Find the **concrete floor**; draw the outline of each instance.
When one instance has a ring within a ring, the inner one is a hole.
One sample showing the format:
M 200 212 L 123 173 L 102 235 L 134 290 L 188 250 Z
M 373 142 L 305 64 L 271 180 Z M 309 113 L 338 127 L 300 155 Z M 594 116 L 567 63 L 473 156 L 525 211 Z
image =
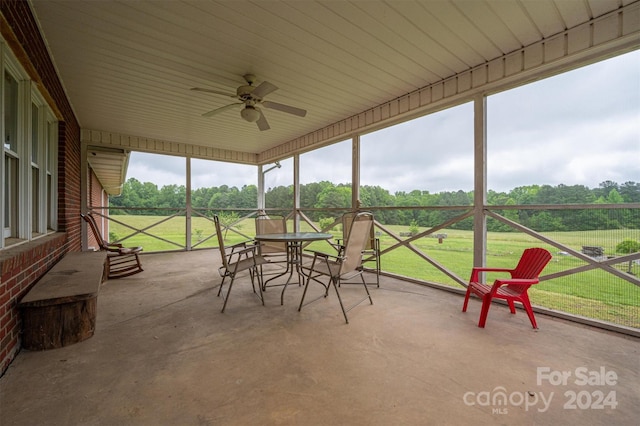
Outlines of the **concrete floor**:
M 221 314 L 222 299 L 216 297 L 219 259 L 218 251 L 143 255 L 145 273 L 105 283 L 99 294 L 97 328 L 93 338 L 64 348 L 41 352 L 22 351 L 0 380 L 0 425 L 431 425 L 535 424 L 550 425 L 637 425 L 640 414 L 640 349 L 639 340 L 539 315 L 539 331 L 533 331 L 523 311 L 511 316 L 503 305 L 492 306 L 486 329 L 476 327 L 480 306 L 478 299 L 471 300 L 468 313 L 461 313 L 462 297 L 385 277 L 380 289 L 372 289 L 374 305 L 362 304 L 350 312 L 350 325 L 344 322 L 335 294 L 296 311 L 302 288 L 290 285 L 282 307 L 279 303 L 279 288 L 266 291 L 266 306 L 262 307 L 245 279 L 234 288 L 225 314 Z M 342 292 L 346 300 L 363 289 L 345 285 Z M 562 372 L 571 374 L 564 383 L 553 382 Z M 547 372 L 538 384 L 538 368 Z M 585 375 L 591 380 L 580 386 Z

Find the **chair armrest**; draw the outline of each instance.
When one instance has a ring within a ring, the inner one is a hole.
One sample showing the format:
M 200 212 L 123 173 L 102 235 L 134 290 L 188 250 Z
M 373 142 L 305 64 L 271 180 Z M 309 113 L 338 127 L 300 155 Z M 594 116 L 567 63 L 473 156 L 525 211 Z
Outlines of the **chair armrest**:
M 253 245 L 249 245 L 239 250 L 234 251 L 233 254 L 236 255 L 240 255 L 245 254 L 251 252 L 255 252 L 257 246 Z
M 321 262 L 326 264 L 333 263 L 338 263 L 344 261 L 344 257 L 343 256 L 331 254 L 319 251 L 311 250 L 305 250 L 305 252 L 309 253 L 314 255 L 313 260 L 310 266 L 306 266 L 302 265 L 303 268 L 309 269 L 313 269 L 319 258 Z
M 248 244 L 255 245 L 255 242 L 251 240 L 247 240 L 245 241 L 244 241 L 236 243 L 229 245 L 225 245 L 225 248 L 230 248 L 243 247 L 247 245 Z
M 513 271 L 513 269 L 505 268 L 482 267 L 474 267 L 473 266 L 471 275 L 470 282 L 478 282 L 478 276 L 480 272 L 507 272 L 511 274 Z
M 536 284 L 540 281 L 536 278 L 537 279 L 499 279 L 495 280 L 489 292 L 492 295 L 496 295 L 500 287 L 507 285 L 522 286 L 529 287 L 532 285 Z
M 133 254 L 141 252 L 144 249 L 141 247 L 122 247 L 118 249 L 118 252 L 122 255 Z
M 254 241 L 250 240 L 245 240 L 247 241 L 244 241 L 229 245 L 225 245 L 225 249 L 230 249 L 230 254 L 234 254 L 238 249 L 243 249 L 249 246 L 251 246 L 256 247 L 257 245 Z
M 122 250 L 123 248 L 121 244 L 110 244 L 106 246 L 106 251 L 110 253 L 115 253 L 122 254 Z
M 227 258 L 229 263 L 235 263 L 234 259 L 240 260 L 241 256 L 249 256 L 250 252 L 252 257 L 257 255 L 256 253 L 258 246 L 253 244 L 248 244 L 245 240 L 245 242 L 235 244 L 230 246 L 226 246 L 224 249 L 231 248 L 231 252 L 227 254 Z
M 343 244 L 340 242 L 344 240 L 341 238 L 336 238 L 336 242 L 334 243 L 330 241 L 327 242 L 338 252 L 338 256 L 339 256 L 343 253 L 345 248 L 344 244 Z
M 341 256 L 313 250 L 305 250 L 309 253 L 314 254 L 311 264 L 301 264 L 302 268 L 308 272 L 302 272 L 308 279 L 312 279 L 324 285 L 326 285 L 318 281 L 318 277 L 323 275 L 326 276 L 334 276 L 334 274 L 339 268 L 339 264 L 345 260 L 344 256 Z
M 304 252 L 307 253 L 312 254 L 316 257 L 330 258 L 334 258 L 336 259 L 340 257 L 340 256 L 335 255 L 319 251 L 309 249 L 305 249 Z
M 539 279 L 537 278 L 533 278 L 535 279 L 498 279 L 494 281 L 494 285 L 500 286 L 505 285 L 531 285 L 539 283 Z
M 482 267 L 473 267 L 473 270 L 482 271 L 489 272 L 487 271 L 496 272 L 510 272 L 514 269 L 504 268 Z

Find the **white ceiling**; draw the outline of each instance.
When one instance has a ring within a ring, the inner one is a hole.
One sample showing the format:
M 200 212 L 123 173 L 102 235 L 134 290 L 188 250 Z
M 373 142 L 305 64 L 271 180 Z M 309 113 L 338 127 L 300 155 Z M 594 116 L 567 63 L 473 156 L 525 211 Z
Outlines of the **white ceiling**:
M 30 0 L 62 80 L 82 128 L 252 153 L 258 153 L 465 71 L 593 19 L 637 0 L 563 0 L 309 1 L 177 1 L 86 1 Z M 246 73 L 254 73 L 260 81 L 268 81 L 280 87 L 266 99 L 308 110 L 305 119 L 270 109 L 264 111 L 272 129 L 260 132 L 255 124 L 241 120 L 238 108 L 205 119 L 201 114 L 233 102 L 232 98 L 189 90 L 194 86 L 233 93 Z

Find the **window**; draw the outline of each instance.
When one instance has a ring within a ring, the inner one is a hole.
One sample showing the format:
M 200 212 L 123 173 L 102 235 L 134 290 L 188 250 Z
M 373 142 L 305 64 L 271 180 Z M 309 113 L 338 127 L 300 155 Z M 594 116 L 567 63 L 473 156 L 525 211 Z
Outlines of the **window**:
M 507 197 L 519 204 L 555 204 L 558 200 L 553 197 L 545 198 L 544 191 L 538 192 L 539 187 L 556 188 L 567 187 L 574 191 L 592 191 L 606 201 L 611 190 L 621 191 L 630 190 L 627 203 L 636 200 L 630 195 L 634 188 L 624 187 L 625 183 L 638 183 L 640 172 L 638 161 L 640 154 L 639 134 L 640 130 L 640 50 L 629 53 L 506 91 L 488 97 L 487 130 L 488 134 L 487 169 L 488 188 L 504 194 L 503 198 L 488 204 L 505 204 Z M 590 199 L 576 193 L 570 203 L 591 203 Z
M 0 248 L 43 235 L 49 230 L 55 230 L 57 223 L 57 213 L 56 209 L 57 193 L 56 159 L 57 155 L 57 123 L 52 113 L 37 88 L 27 77 L 4 44 L 0 44 L 0 67 L 2 74 L 2 80 L 0 86 L 0 120 L 0 128 L 3 139 L 2 158 L 0 165 L 0 174 L 2 178 L 0 204 L 0 221 L 2 225 L 2 232 L 0 236 Z
M 432 204 L 426 199 L 440 193 L 441 200 L 449 199 L 448 205 L 461 204 L 455 197 L 460 191 L 467 192 L 473 190 L 473 128 L 473 103 L 468 102 L 409 121 L 361 136 L 361 200 L 364 206 L 377 205 L 391 205 L 392 195 L 400 205 Z M 462 200 L 464 205 L 468 200 Z
M 31 218 L 32 236 L 38 235 L 40 230 L 40 196 L 41 189 L 40 180 L 40 170 L 38 160 L 38 153 L 40 149 L 42 139 L 40 113 L 41 108 L 36 104 L 32 102 L 31 109 L 31 183 L 32 187 L 31 194 Z
M 46 180 L 45 185 L 46 189 L 45 202 L 46 225 L 47 231 L 54 231 L 57 227 L 57 194 L 56 190 L 57 186 L 56 172 L 57 156 L 57 123 L 51 113 L 47 111 L 46 124 L 46 138 L 44 142 L 45 149 L 44 160 L 46 163 Z
M 352 141 L 349 139 L 305 153 L 300 155 L 300 167 L 301 199 L 300 203 L 302 208 L 351 208 L 352 200 Z M 311 218 L 318 220 L 327 213 L 315 212 L 308 212 Z M 342 212 L 335 213 L 340 216 Z
M 4 160 L 4 205 L 3 236 L 6 238 L 18 238 L 18 201 L 17 192 L 19 185 L 18 165 L 19 161 L 18 122 L 19 107 L 18 96 L 18 80 L 6 69 L 4 73 L 2 91 L 3 89 L 3 120 Z
M 4 75 L 4 84 L 3 88 L 4 96 L 4 148 L 13 152 L 18 152 L 18 138 L 17 134 L 18 128 L 18 81 L 10 72 L 5 70 Z

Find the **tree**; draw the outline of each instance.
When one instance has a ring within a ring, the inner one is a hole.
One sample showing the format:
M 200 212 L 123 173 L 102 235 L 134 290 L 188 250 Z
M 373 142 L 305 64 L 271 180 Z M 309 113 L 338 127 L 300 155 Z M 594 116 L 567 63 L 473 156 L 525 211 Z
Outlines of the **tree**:
M 360 188 L 361 207 L 419 207 L 405 210 L 383 209 L 376 214 L 376 219 L 384 224 L 409 226 L 413 223 L 420 227 L 436 226 L 460 214 L 461 210 L 426 210 L 421 206 L 470 206 L 473 202 L 473 192 L 457 191 L 448 191 L 432 194 L 425 190 L 400 191 L 392 194 L 381 186 L 364 186 Z M 612 181 L 603 181 L 598 188 L 591 189 L 582 185 L 533 185 L 517 187 L 508 192 L 488 191 L 487 200 L 489 205 L 508 205 L 523 206 L 531 204 L 619 204 L 640 202 L 640 183 L 630 181 L 620 185 Z M 609 208 L 572 210 L 550 209 L 546 211 L 521 209 L 515 210 L 505 210 L 499 213 L 512 220 L 539 231 L 551 231 L 640 228 L 640 217 L 634 208 L 616 209 L 614 215 Z M 122 194 L 117 197 L 110 197 L 111 214 L 166 215 L 165 211 L 156 208 L 183 208 L 186 203 L 186 190 L 184 186 L 166 185 L 159 190 L 155 184 L 130 178 L 124 184 Z M 257 205 L 257 186 L 245 185 L 240 189 L 223 185 L 219 187 L 201 188 L 192 191 L 191 199 L 193 208 L 226 209 L 255 209 Z M 301 207 L 316 209 L 328 208 L 344 210 L 351 208 L 351 187 L 350 183 L 336 184 L 326 181 L 303 184 L 300 189 Z M 293 208 L 293 185 L 269 188 L 266 194 L 266 208 L 288 211 Z M 511 227 L 490 219 L 487 227 L 493 231 L 510 231 Z M 473 229 L 473 219 L 469 218 L 453 225 L 454 229 Z M 308 215 L 313 221 L 319 221 L 327 212 L 309 210 Z
M 318 208 L 349 208 L 351 205 L 351 188 L 346 186 L 336 186 L 338 187 L 327 188 L 320 193 L 315 207 Z
M 316 205 L 318 198 L 319 194 L 326 189 L 334 186 L 333 184 L 327 181 L 323 181 L 319 182 L 315 182 L 304 185 L 301 185 L 300 192 L 300 200 L 301 207 L 306 208 L 312 208 Z
M 620 194 L 624 200 L 625 203 L 640 203 L 640 183 L 633 182 L 629 181 L 630 182 L 626 182 L 620 186 L 619 191 Z
M 293 186 L 292 185 L 288 186 L 279 186 L 268 190 L 265 195 L 265 207 L 270 208 L 274 208 L 289 209 L 293 208 Z
M 410 234 L 413 236 L 417 235 L 419 232 L 418 224 L 417 221 L 413 220 L 410 224 L 409 229 Z
M 528 186 L 523 186 L 515 188 L 509 192 L 509 197 L 515 201 L 515 204 L 520 205 L 533 204 L 540 187 L 539 185 L 530 185 Z
M 333 184 L 327 181 L 323 181 L 319 182 L 316 182 L 304 185 L 301 185 L 300 192 L 300 204 L 302 208 L 314 208 L 317 204 L 319 195 L 324 191 L 335 186 Z M 308 213 L 308 217 L 312 220 L 317 221 L 321 219 L 323 214 L 322 212 L 312 211 Z
M 158 190 L 157 185 L 149 182 L 142 183 L 134 178 L 130 178 L 125 183 L 120 197 L 109 197 L 110 206 L 117 207 L 122 207 L 151 208 L 157 206 Z M 114 210 L 112 214 L 135 214 L 139 215 L 152 214 L 156 214 L 152 211 L 138 210 Z
M 611 204 L 619 204 L 624 203 L 624 200 L 620 194 L 616 189 L 611 189 L 607 197 L 607 202 Z
M 223 233 L 224 233 L 223 239 L 226 240 L 229 229 L 234 228 L 240 229 L 242 226 L 235 223 L 239 221 L 240 217 L 236 212 L 221 212 L 217 214 L 221 224 L 224 229 Z
M 156 206 L 154 207 L 166 208 L 184 208 L 186 205 L 186 189 L 184 185 L 167 185 L 162 187 L 157 197 Z
M 529 221 L 529 227 L 534 230 L 539 232 L 552 231 L 562 231 L 566 230 L 560 218 L 555 217 L 551 215 L 549 211 L 542 211 L 537 214 L 532 216 Z
M 257 208 L 257 193 L 258 193 L 256 185 L 244 185 L 238 195 L 239 198 L 237 207 L 244 208 Z
M 619 188 L 617 183 L 613 181 L 607 180 L 602 182 L 601 182 L 598 187 L 598 188 L 593 190 L 595 196 L 598 197 L 602 196 L 602 197 L 606 198 L 611 191 L 612 190 L 616 190 L 616 192 Z

